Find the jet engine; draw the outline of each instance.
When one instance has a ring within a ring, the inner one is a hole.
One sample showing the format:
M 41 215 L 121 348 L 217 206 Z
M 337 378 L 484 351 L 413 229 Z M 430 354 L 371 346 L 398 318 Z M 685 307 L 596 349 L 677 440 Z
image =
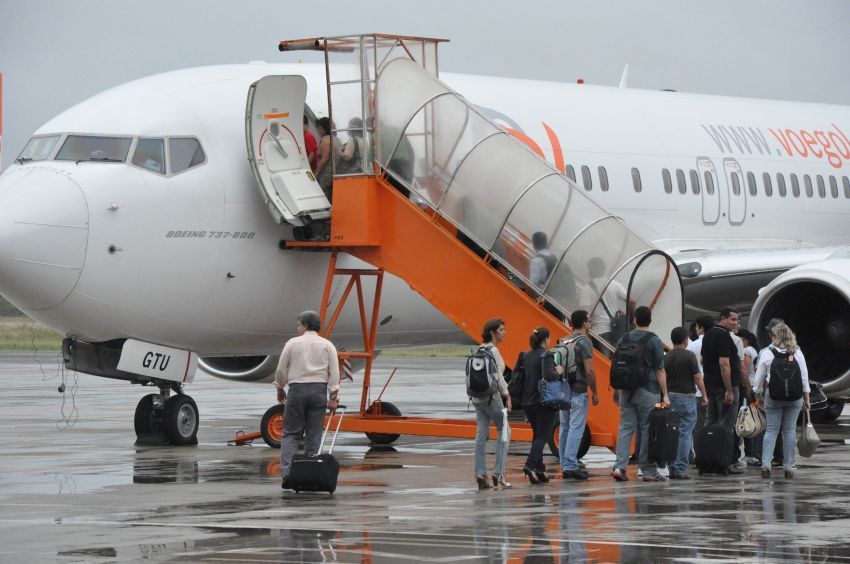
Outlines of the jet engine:
M 220 357 L 203 357 L 199 359 L 199 367 L 205 372 L 213 376 L 234 381 L 251 382 L 272 382 L 279 358 L 279 354 L 264 356 L 242 356 Z
M 805 356 L 810 378 L 823 384 L 824 391 L 830 399 L 830 410 L 840 416 L 842 399 L 850 396 L 850 249 L 846 248 L 825 260 L 801 265 L 785 272 L 759 291 L 759 295 L 753 306 L 750 318 L 750 330 L 757 335 L 762 347 L 770 342 L 766 326 L 771 318 L 780 318 L 794 330 L 798 343 Z

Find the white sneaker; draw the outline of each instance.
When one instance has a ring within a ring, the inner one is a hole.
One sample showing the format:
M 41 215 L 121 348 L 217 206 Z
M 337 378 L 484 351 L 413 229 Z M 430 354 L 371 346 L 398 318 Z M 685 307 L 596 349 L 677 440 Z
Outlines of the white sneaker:
M 637 473 L 637 477 L 642 477 L 643 475 L 643 473 L 641 469 L 638 469 Z
M 662 476 L 669 477 L 669 467 L 665 466 L 666 467 L 660 467 L 659 466 L 658 471 Z

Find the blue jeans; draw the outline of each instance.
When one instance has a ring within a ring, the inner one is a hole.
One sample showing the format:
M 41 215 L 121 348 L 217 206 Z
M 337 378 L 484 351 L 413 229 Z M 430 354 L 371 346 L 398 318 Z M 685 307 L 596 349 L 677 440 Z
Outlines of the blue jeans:
M 473 404 L 476 411 L 477 431 L 476 436 L 474 466 L 476 476 L 486 476 L 486 445 L 489 435 L 491 423 L 495 425 L 498 432 L 498 438 L 496 439 L 494 475 L 500 475 L 505 473 L 505 462 L 510 440 L 510 430 L 505 413 L 503 403 L 500 397 L 496 397 L 491 400 Z
M 632 392 L 620 390 L 619 394 L 620 416 L 620 423 L 617 440 L 615 468 L 625 471 L 631 452 L 631 446 L 632 438 L 636 430 L 640 429 L 640 449 L 638 459 L 638 465 L 645 476 L 653 476 L 659 473 L 656 463 L 650 463 L 648 458 L 649 420 L 650 413 L 659 399 L 659 394 L 651 392 L 642 387 Z
M 783 466 L 785 470 L 792 470 L 795 464 L 796 422 L 802 407 L 803 398 L 793 401 L 773 400 L 768 395 L 764 399 L 767 423 L 763 444 L 762 463 L 762 469 L 769 469 L 773 457 L 775 445 L 781 429 L 783 445 Z
M 578 453 L 583 435 L 588 412 L 588 392 L 580 393 L 572 392 L 570 399 L 570 408 L 559 412 L 560 423 L 559 451 L 562 470 L 579 470 Z
M 668 394 L 671 402 L 671 408 L 679 417 L 679 433 L 677 455 L 676 459 L 670 467 L 670 471 L 677 475 L 687 475 L 689 466 L 689 457 L 692 445 L 693 431 L 696 425 L 697 417 L 697 402 L 694 394 L 686 394 L 673 392 Z

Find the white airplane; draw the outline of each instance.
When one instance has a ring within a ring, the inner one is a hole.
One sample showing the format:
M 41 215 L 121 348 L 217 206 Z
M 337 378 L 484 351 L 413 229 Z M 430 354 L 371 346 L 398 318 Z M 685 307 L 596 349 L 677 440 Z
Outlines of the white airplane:
M 273 220 L 259 189 L 246 140 L 246 102 L 250 87 L 264 77 L 305 77 L 306 112 L 311 120 L 328 108 L 324 65 L 258 63 L 187 69 L 148 77 L 110 89 L 69 109 L 40 128 L 0 179 L 0 293 L 26 314 L 64 334 L 66 362 L 81 372 L 149 384 L 164 373 L 176 385 L 191 381 L 196 361 L 212 375 L 243 381 L 269 379 L 281 344 L 293 334 L 296 313 L 319 302 L 329 254 L 281 252 L 278 242 L 293 239 L 297 216 Z M 824 383 L 833 399 L 850 395 L 850 258 L 847 223 L 850 212 L 850 108 L 442 73 L 440 78 L 577 182 L 603 207 L 622 217 L 631 228 L 675 258 L 685 280 L 688 317 L 732 304 L 749 311 L 760 289 L 750 324 L 756 330 L 772 317 L 782 317 L 797 330 L 814 378 Z M 400 280 L 390 277 L 385 286 L 379 346 L 467 341 L 465 335 Z M 287 116 L 290 132 L 280 150 L 301 153 L 300 115 Z M 334 333 L 336 342 L 359 339 L 358 321 L 351 311 Z M 171 419 L 198 413 L 191 398 L 165 406 Z M 136 416 L 164 407 L 153 394 L 141 402 Z

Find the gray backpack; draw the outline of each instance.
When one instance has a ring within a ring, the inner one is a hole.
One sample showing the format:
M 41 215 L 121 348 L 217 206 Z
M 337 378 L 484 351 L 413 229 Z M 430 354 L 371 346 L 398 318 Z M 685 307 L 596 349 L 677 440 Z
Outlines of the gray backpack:
M 467 395 L 471 398 L 479 398 L 484 399 L 488 398 L 497 392 L 498 388 L 499 379 L 501 375 L 498 370 L 494 355 L 487 346 L 481 346 L 476 350 L 467 358 L 466 367 L 466 383 Z

